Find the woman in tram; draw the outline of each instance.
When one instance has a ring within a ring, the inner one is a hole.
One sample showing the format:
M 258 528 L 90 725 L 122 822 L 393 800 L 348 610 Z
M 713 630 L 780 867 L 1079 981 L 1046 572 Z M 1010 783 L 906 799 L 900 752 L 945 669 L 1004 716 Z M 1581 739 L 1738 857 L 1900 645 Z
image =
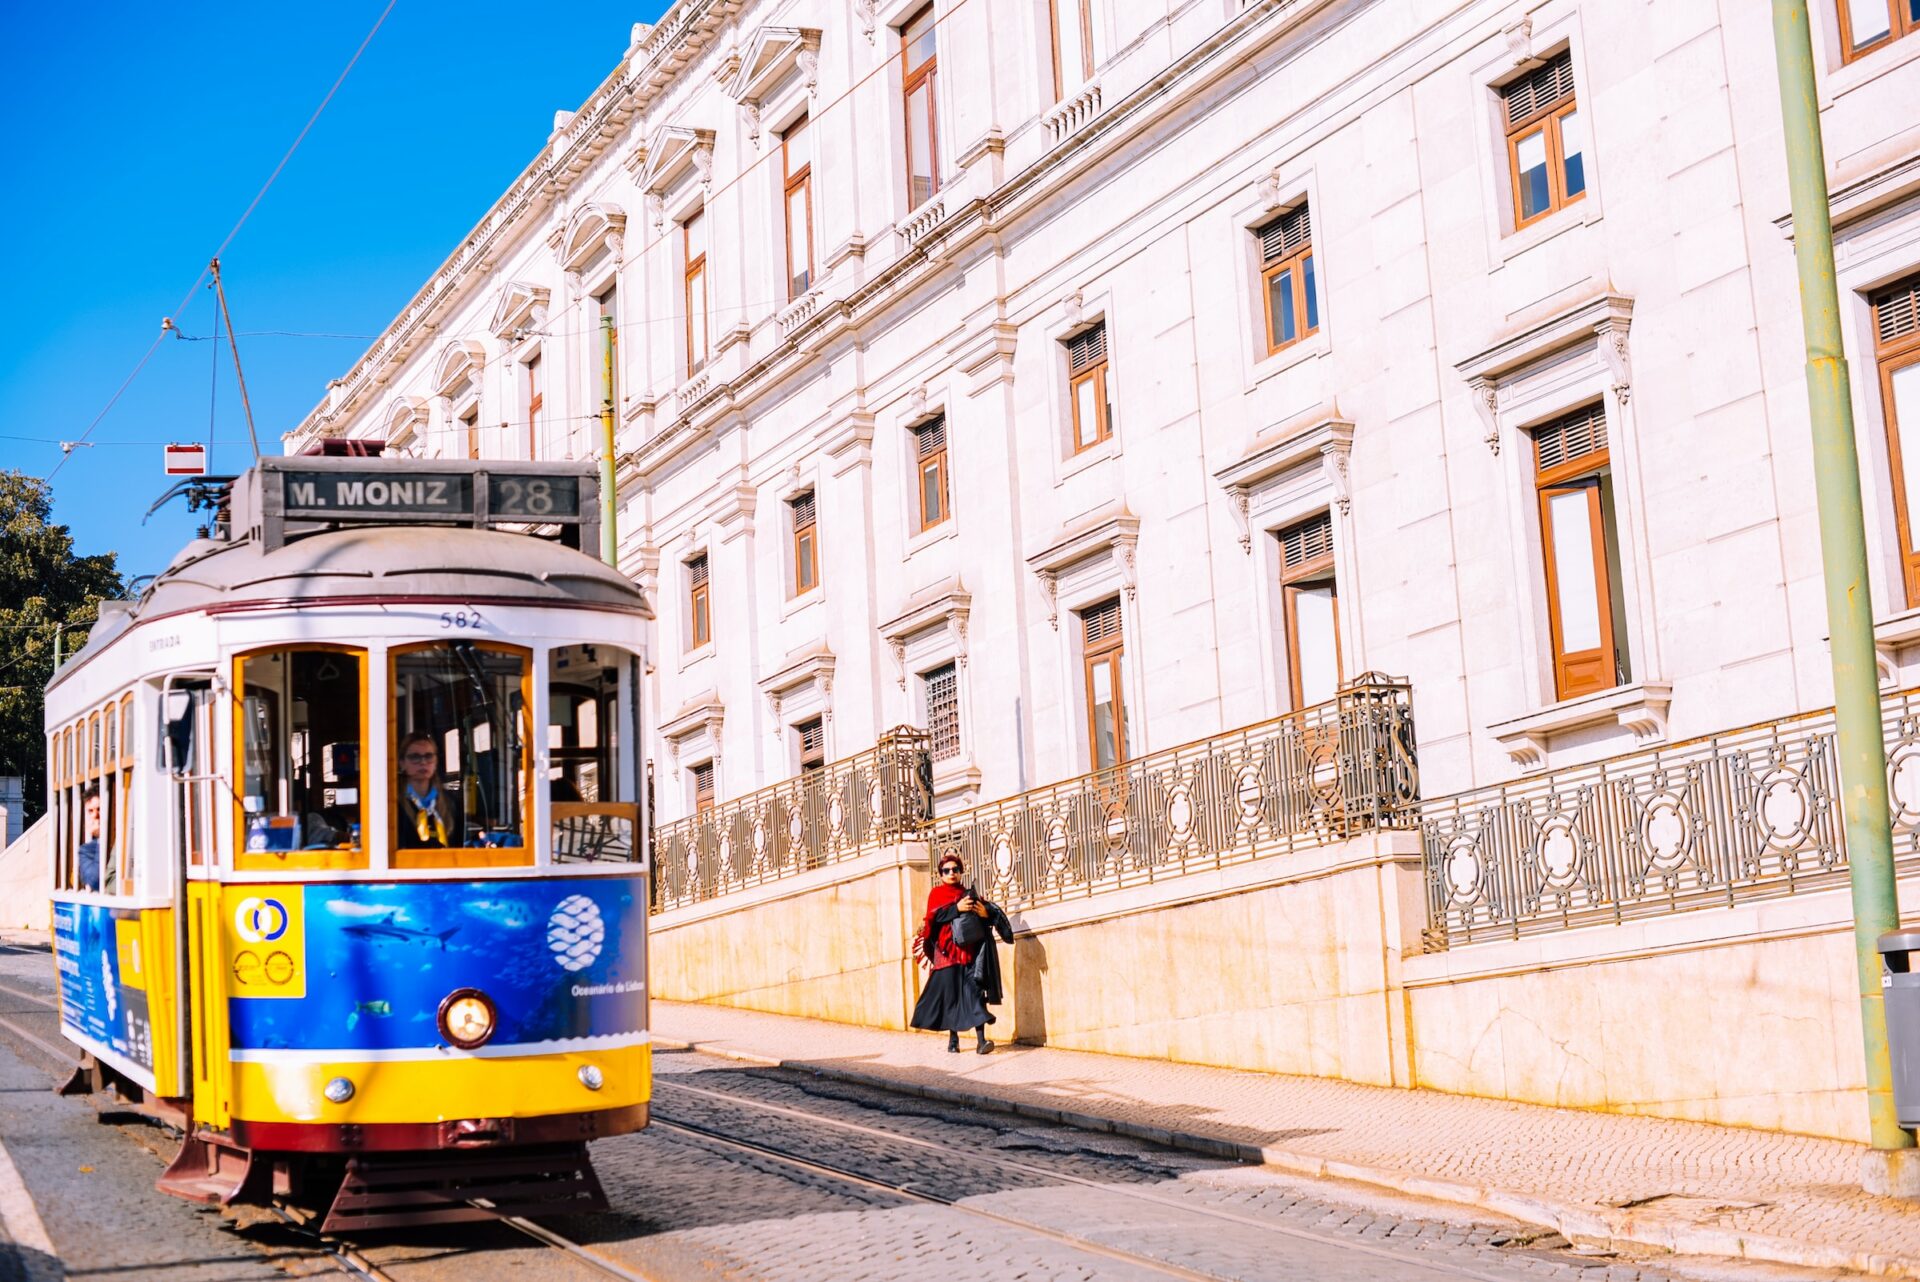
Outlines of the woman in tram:
M 399 808 L 398 843 L 399 848 L 455 848 L 463 845 L 462 816 L 450 803 L 440 784 L 439 750 L 434 736 L 420 731 L 405 736 L 400 745 L 403 774 L 396 804 Z

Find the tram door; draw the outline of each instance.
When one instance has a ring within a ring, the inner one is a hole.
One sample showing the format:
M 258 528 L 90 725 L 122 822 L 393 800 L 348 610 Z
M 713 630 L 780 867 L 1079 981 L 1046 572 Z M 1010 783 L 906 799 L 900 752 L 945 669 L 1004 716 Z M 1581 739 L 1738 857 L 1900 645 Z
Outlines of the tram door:
M 188 947 L 187 916 L 189 878 L 216 865 L 214 826 L 217 775 L 213 765 L 214 698 L 210 678 L 198 676 L 174 679 L 162 694 L 161 721 L 168 793 L 168 827 L 175 893 L 176 954 L 182 991 L 178 1007 L 177 1044 L 183 1048 L 180 1082 L 197 1084 L 205 1070 L 205 1056 L 194 1044 L 191 1005 L 185 997 L 201 979 L 193 975 L 195 957 Z

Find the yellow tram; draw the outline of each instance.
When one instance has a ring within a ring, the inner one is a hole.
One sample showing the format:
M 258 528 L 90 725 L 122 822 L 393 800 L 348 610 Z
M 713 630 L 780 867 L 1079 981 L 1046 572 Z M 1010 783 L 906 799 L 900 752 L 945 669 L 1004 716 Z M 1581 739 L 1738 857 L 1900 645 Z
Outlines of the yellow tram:
M 53 914 L 62 1032 L 86 1054 L 70 1090 L 111 1089 L 183 1130 L 186 1140 L 160 1187 L 185 1198 L 224 1203 L 281 1197 L 327 1205 L 329 1229 L 604 1206 L 585 1142 L 645 1126 L 650 1096 L 641 692 L 648 605 L 635 584 L 582 550 L 598 548 L 598 480 L 590 465 L 291 456 L 267 459 L 231 482 L 197 482 L 197 495 L 219 518 L 133 601 L 107 604 L 87 646 L 59 671 L 46 694 L 54 847 Z

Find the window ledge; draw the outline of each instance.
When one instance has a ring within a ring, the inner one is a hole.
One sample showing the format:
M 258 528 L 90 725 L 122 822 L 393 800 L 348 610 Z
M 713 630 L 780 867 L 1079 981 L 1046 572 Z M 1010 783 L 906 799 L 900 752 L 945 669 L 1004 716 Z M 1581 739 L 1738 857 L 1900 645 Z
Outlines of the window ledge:
M 1586 226 L 1601 220 L 1602 211 L 1597 197 L 1590 188 L 1585 196 L 1520 230 L 1507 232 L 1498 244 L 1500 261 L 1495 270 L 1523 254 L 1576 228 Z
M 1616 724 L 1632 733 L 1635 748 L 1662 743 L 1667 736 L 1667 716 L 1672 690 L 1669 682 L 1640 682 L 1561 701 L 1522 716 L 1490 724 L 1488 730 L 1524 772 L 1543 770 L 1552 738 L 1577 729 Z
M 1122 452 L 1118 436 L 1114 433 L 1105 440 L 1078 452 L 1069 453 L 1062 461 L 1056 482 L 1056 486 L 1090 468 L 1119 456 Z
M 1901 666 L 1899 660 L 1901 653 L 1920 645 L 1920 608 L 1906 610 L 1876 622 L 1874 628 L 1874 637 L 1880 684 L 1884 687 L 1898 683 Z
M 952 811 L 970 808 L 979 802 L 982 773 L 974 763 L 969 753 L 962 752 L 954 757 L 934 762 L 931 782 L 934 805 L 937 813 L 944 808 L 943 803 L 953 802 Z
M 1254 386 L 1308 361 L 1330 355 L 1330 342 L 1328 328 L 1324 324 L 1311 335 L 1279 351 L 1257 359 L 1250 369 L 1249 390 Z
M 696 648 L 683 652 L 679 665 L 679 671 L 684 672 L 697 663 L 711 658 L 715 648 L 713 642 L 709 641 Z
M 950 515 L 945 521 L 910 536 L 905 545 L 904 557 L 910 557 L 933 545 L 957 535 L 957 521 Z
M 1820 106 L 1824 110 L 1849 93 L 1880 80 L 1895 70 L 1920 57 L 1920 38 L 1909 36 L 1895 39 L 1880 47 L 1833 68 L 1821 80 Z
M 781 616 L 783 620 L 821 603 L 824 599 L 824 589 L 822 585 L 817 585 L 804 593 L 787 598 L 783 603 Z

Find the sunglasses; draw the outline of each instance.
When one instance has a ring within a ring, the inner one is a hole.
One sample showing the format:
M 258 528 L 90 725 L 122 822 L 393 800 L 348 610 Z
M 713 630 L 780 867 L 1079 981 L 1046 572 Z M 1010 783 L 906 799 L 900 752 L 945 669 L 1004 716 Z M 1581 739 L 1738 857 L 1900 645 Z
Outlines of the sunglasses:
M 405 755 L 404 761 L 411 763 L 431 763 L 437 761 L 437 754 L 430 754 L 410 753 Z
M 946 875 L 950 873 L 959 873 L 963 871 L 962 865 L 952 864 L 941 866 L 939 870 L 941 875 Z

